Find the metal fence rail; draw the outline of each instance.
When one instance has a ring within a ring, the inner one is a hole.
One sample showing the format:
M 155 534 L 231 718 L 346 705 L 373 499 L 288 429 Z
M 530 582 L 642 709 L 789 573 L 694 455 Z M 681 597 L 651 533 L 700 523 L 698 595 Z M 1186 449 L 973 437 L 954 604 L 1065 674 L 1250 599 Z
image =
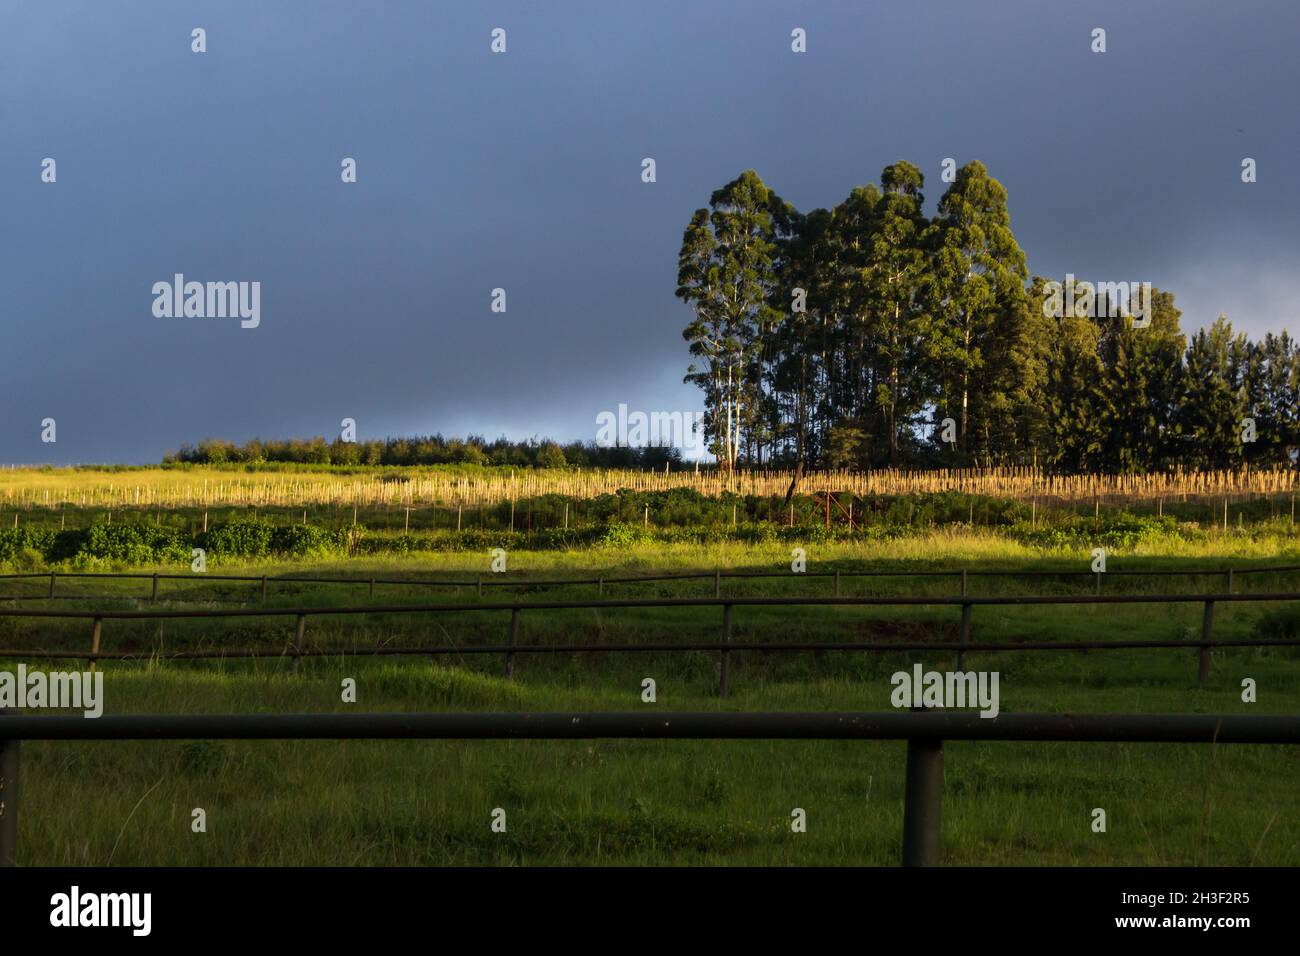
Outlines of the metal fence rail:
M 1200 683 L 1208 680 L 1212 647 L 1300 646 L 1300 640 L 1260 638 L 1240 640 L 1215 639 L 1213 635 L 1214 607 L 1219 603 L 1300 601 L 1300 592 L 1196 595 L 1056 595 L 929 597 L 785 597 L 663 598 L 451 604 L 392 604 L 337 607 L 101 610 L 30 608 L 0 608 L 0 617 L 79 619 L 92 621 L 88 652 L 53 649 L 0 649 L 0 658 L 85 658 L 93 669 L 98 659 L 199 659 L 292 657 L 295 672 L 304 656 L 484 654 L 504 654 L 506 675 L 512 676 L 515 653 L 668 651 L 707 651 L 720 653 L 719 694 L 724 697 L 729 693 L 730 656 L 740 651 L 853 651 L 956 650 L 958 670 L 963 668 L 966 652 L 1167 648 L 1198 649 Z M 1168 604 L 1203 604 L 1201 637 L 1197 640 L 974 643 L 972 639 L 973 610 L 977 606 L 1010 606 Z M 870 606 L 960 606 L 959 640 L 955 642 L 734 642 L 734 607 L 801 607 L 805 606 L 847 607 Z M 520 641 L 521 617 L 524 611 L 645 608 L 721 607 L 723 611 L 721 642 L 530 644 Z M 506 644 L 417 647 L 308 648 L 305 643 L 307 617 L 368 614 L 479 613 L 510 611 L 509 640 Z M 140 653 L 113 652 L 103 649 L 103 623 L 107 620 L 157 620 L 294 616 L 293 642 L 281 649 L 252 648 Z
M 0 865 L 16 865 L 17 851 L 21 740 L 304 739 L 593 739 L 598 738 L 796 740 L 907 740 L 902 857 L 905 866 L 937 865 L 940 860 L 940 830 L 944 773 L 944 740 L 1252 744 L 1300 744 L 1300 716 L 1008 714 L 986 719 L 972 713 L 899 711 L 879 713 L 717 713 L 711 712 L 376 714 L 221 715 L 123 715 L 97 718 L 0 716 Z
M 669 598 L 637 598 L 524 601 L 503 601 L 483 603 L 391 604 L 297 607 L 155 609 L 69 609 L 0 607 L 0 617 L 44 618 L 159 619 L 201 618 L 387 614 L 439 612 L 476 612 L 510 610 L 601 609 L 641 607 L 807 606 L 1002 606 L 1149 604 L 1220 602 L 1263 602 L 1300 600 L 1300 591 L 1235 594 L 1039 595 L 950 596 L 790 596 L 768 597 L 746 596 Z
M 34 572 L 0 574 L 0 580 L 49 579 L 47 594 L 2 596 L 0 600 L 49 599 L 88 600 L 127 596 L 56 595 L 58 579 L 144 580 L 152 582 L 149 594 L 136 599 L 158 600 L 160 581 L 183 581 L 194 583 L 225 581 L 258 585 L 262 601 L 266 602 L 271 584 L 324 584 L 365 586 L 372 597 L 377 586 L 473 588 L 481 595 L 485 587 L 534 588 L 596 585 L 602 596 L 607 585 L 698 580 L 713 580 L 715 596 L 720 596 L 723 580 L 802 578 L 835 579 L 835 596 L 840 596 L 842 579 L 910 577 L 953 578 L 959 581 L 964 596 L 969 577 L 1094 577 L 1099 594 L 1103 576 L 1175 576 L 1222 577 L 1231 593 L 1236 575 L 1298 572 L 1300 565 L 1210 569 L 1114 569 L 1100 574 L 1090 570 L 1030 569 L 843 570 L 799 572 L 777 571 L 736 571 L 688 572 L 632 576 L 617 576 L 564 579 L 527 579 L 497 575 L 480 575 L 473 579 L 419 579 L 368 577 L 267 576 L 136 572 Z
M 973 645 L 950 642 L 735 642 L 665 642 L 467 645 L 354 647 L 348 648 L 306 648 L 290 652 L 282 648 L 236 648 L 212 651 L 99 651 L 95 660 L 216 660 L 250 658 L 474 655 L 479 654 L 524 654 L 710 651 L 714 652 L 855 652 L 926 651 L 990 652 L 1059 650 L 1074 651 L 1153 649 L 1163 648 L 1198 649 L 1202 643 L 1179 640 L 1118 640 L 1102 642 L 1039 641 L 984 643 Z M 87 659 L 86 651 L 37 651 L 0 649 L 0 658 Z M 1209 647 L 1300 647 L 1300 639 L 1211 640 Z

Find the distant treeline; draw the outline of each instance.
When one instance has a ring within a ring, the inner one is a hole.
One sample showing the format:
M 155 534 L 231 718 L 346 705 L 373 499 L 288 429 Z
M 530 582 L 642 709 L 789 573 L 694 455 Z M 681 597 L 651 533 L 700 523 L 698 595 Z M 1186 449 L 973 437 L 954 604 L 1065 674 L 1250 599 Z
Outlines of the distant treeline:
M 691 218 L 680 248 L 677 294 L 694 313 L 683 334 L 695 359 L 685 379 L 703 390 L 705 438 L 720 467 L 867 469 L 1038 466 L 1053 474 L 1122 474 L 1294 466 L 1300 465 L 1300 343 L 1285 330 L 1252 342 L 1223 316 L 1188 340 L 1172 295 L 1134 276 L 1093 277 L 1097 282 L 1031 277 L 1012 228 L 1005 190 L 978 161 L 956 170 L 933 218 L 923 214 L 922 173 L 908 162 L 886 166 L 879 185 L 858 186 L 837 206 L 801 214 L 749 170 L 716 192 Z M 534 439 L 520 442 L 434 436 L 356 442 L 309 440 L 232 442 L 209 440 L 167 456 L 164 461 L 209 464 L 275 462 L 341 466 L 471 464 L 520 467 L 664 468 L 682 457 L 676 449 L 612 447 Z
M 513 441 L 502 438 L 489 441 L 480 437 L 448 438 L 438 435 L 344 442 L 341 438 L 329 442 L 324 438 L 277 440 L 255 439 L 242 444 L 212 438 L 199 442 L 197 446 L 185 445 L 164 457 L 164 464 L 178 463 L 208 464 L 277 462 L 309 465 L 368 466 L 401 466 L 454 464 L 546 468 L 588 467 L 605 468 L 651 468 L 678 467 L 681 463 L 680 449 L 663 447 L 598 447 L 595 442 L 562 444 L 544 439 Z
M 836 207 L 800 213 L 749 170 L 718 190 L 690 219 L 680 249 L 677 294 L 694 312 L 684 334 L 695 360 L 685 377 L 704 392 L 707 438 L 720 463 L 731 466 L 777 465 L 838 468 L 1039 465 L 1057 473 L 1123 473 L 1268 465 L 1294 467 L 1300 443 L 1300 346 L 1286 331 L 1251 342 L 1223 317 L 1187 340 L 1172 293 L 1153 288 L 1139 275 L 1087 276 L 1097 283 L 1028 277 L 1025 255 L 1012 232 L 1006 191 L 978 161 L 956 170 L 932 218 L 923 213 L 922 172 L 901 161 L 884 169 L 880 184 L 857 187 Z

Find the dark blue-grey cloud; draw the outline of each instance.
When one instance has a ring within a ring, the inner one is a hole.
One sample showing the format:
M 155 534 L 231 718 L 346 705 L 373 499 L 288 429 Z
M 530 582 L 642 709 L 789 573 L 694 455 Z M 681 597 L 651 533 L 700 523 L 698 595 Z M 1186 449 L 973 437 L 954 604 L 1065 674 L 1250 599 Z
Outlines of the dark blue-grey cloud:
M 1016 232 L 1037 274 L 1151 281 L 1176 292 L 1189 330 L 1224 312 L 1250 333 L 1297 326 L 1300 186 L 1289 171 L 1300 150 L 1299 8 L 1289 1 L 1044 4 L 1040 2 L 515 4 L 61 2 L 0 5 L 0 279 L 0 461 L 146 461 L 195 438 L 330 434 L 350 415 L 365 436 L 431 431 L 589 438 L 602 408 L 694 409 L 699 398 L 680 381 L 688 358 L 679 332 L 688 317 L 673 295 L 677 246 L 686 221 L 717 187 L 750 166 L 801 209 L 832 205 L 900 157 L 923 167 L 930 204 L 941 194 L 940 161 L 982 159 L 1009 190 Z M 153 318 L 151 285 L 179 271 L 191 279 L 262 282 L 262 326 L 246 331 L 230 320 Z M 489 30 L 507 28 L 509 53 L 489 54 Z M 40 420 L 58 419 L 58 445 L 39 443 Z M 1241 157 L 1258 159 L 1259 183 L 1240 183 Z M 57 158 L 59 183 L 39 183 L 39 161 Z M 360 182 L 342 185 L 339 161 L 356 157 Z M 790 53 L 789 31 L 807 28 L 809 53 Z M 1108 53 L 1088 52 L 1090 29 L 1107 29 Z M 657 159 L 658 183 L 640 183 L 641 157 Z M 489 312 L 490 289 L 507 288 L 508 312 Z M 190 29 L 206 28 L 209 52 L 190 53 Z

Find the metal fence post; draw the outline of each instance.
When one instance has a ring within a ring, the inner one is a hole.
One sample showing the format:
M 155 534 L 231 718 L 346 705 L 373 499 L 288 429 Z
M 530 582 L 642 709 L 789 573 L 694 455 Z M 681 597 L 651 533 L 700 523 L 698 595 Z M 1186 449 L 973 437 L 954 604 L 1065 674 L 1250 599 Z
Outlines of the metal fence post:
M 50 577 L 49 593 L 48 597 L 52 599 L 55 593 L 55 585 L 57 574 L 57 572 L 51 572 Z
M 150 600 L 156 602 L 157 598 L 159 575 L 155 572 L 152 577 L 152 588 Z
M 375 578 L 371 577 L 369 581 L 369 597 L 373 598 L 374 594 L 375 582 Z
M 89 658 L 89 667 L 91 671 L 96 670 L 96 660 L 100 649 L 102 632 L 102 619 L 98 617 L 93 618 L 91 641 L 91 652 Z
M 266 575 L 263 575 L 261 579 L 261 600 L 264 605 L 267 600 L 267 590 L 268 584 Z
M 939 865 L 942 798 L 944 785 L 943 742 L 937 739 L 908 739 L 907 751 L 902 859 L 903 866 L 935 866 Z
M 724 649 L 721 653 L 720 664 L 720 675 L 719 692 L 721 697 L 726 698 L 729 692 L 729 651 Z M 730 644 L 732 635 L 732 622 L 733 606 L 729 603 L 724 606 L 723 635 L 723 644 Z
M 294 643 L 294 651 L 293 674 L 299 673 L 300 667 L 300 660 L 304 642 L 306 615 L 300 614 L 297 615 L 296 628 Z
M 720 571 L 715 571 L 715 597 L 721 597 L 721 578 Z
M 1102 572 L 1095 572 L 1095 593 L 1099 596 L 1101 594 L 1102 586 Z
M 1227 593 L 1231 595 L 1234 591 L 1234 572 L 1232 568 L 1228 568 L 1226 572 L 1227 584 Z
M 480 598 L 483 593 L 482 587 L 483 587 L 482 581 L 482 577 L 480 574 L 477 579 L 477 593 Z
M 1208 643 L 1202 643 L 1200 651 L 1198 679 L 1198 683 L 1204 683 L 1209 679 L 1210 661 L 1210 647 Z M 1208 642 L 1212 635 L 1214 601 L 1206 601 L 1204 607 L 1202 631 L 1202 642 Z
M 970 643 L 972 605 L 970 603 L 962 603 L 961 618 L 959 638 L 960 643 L 965 645 Z M 959 650 L 957 658 L 957 668 L 959 671 L 964 669 L 964 650 Z
M 603 575 L 598 578 L 598 595 L 604 595 L 604 579 Z
M 512 608 L 510 630 L 510 646 L 517 646 L 518 642 L 520 627 L 520 609 L 516 607 Z M 511 650 L 506 653 L 505 672 L 506 679 L 513 679 L 514 669 L 514 654 Z
M 835 592 L 834 590 L 835 597 L 841 597 L 841 577 L 839 569 L 835 570 Z
M 17 818 L 20 780 L 19 775 L 20 739 L 0 739 L 0 867 L 16 867 L 17 851 Z M 0 720 L 17 719 L 14 714 L 0 711 Z
M 960 573 L 960 595 L 964 597 L 967 596 L 967 570 L 963 569 Z

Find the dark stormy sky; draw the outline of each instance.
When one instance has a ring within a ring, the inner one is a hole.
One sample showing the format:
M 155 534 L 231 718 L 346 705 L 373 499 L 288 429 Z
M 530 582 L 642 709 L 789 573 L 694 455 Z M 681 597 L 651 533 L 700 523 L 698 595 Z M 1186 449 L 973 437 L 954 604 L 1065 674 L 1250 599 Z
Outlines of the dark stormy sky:
M 1176 292 L 1188 331 L 1224 312 L 1249 333 L 1297 328 L 1300 250 L 1300 3 L 1256 0 L 808 2 L 384 2 L 195 0 L 122 3 L 0 0 L 0 463 L 151 462 L 188 440 L 337 434 L 340 418 L 355 417 L 361 437 L 429 432 L 592 439 L 602 409 L 695 410 L 701 402 L 684 384 L 686 309 L 674 297 L 677 246 L 688 218 L 716 188 L 750 166 L 801 210 L 832 205 L 900 158 L 923 168 L 929 210 L 942 191 L 941 160 L 982 160 L 1009 191 L 1014 227 L 1034 272 L 1095 280 L 1146 280 Z M 243 330 L 236 319 L 154 318 L 151 286 L 180 272 L 194 280 L 261 282 L 261 327 Z M 358 160 L 358 184 L 340 182 L 341 158 Z M 1257 159 L 1259 182 L 1240 182 L 1241 158 Z M 492 55 L 489 32 L 506 28 L 508 53 Z M 507 313 L 489 311 L 491 288 L 507 289 Z M 192 27 L 206 28 L 208 53 L 190 52 Z M 58 443 L 41 444 L 40 421 L 56 418 Z M 1107 53 L 1089 52 L 1092 28 L 1107 29 Z M 807 29 L 808 53 L 790 52 L 792 28 Z M 640 161 L 656 158 L 658 182 L 641 183 Z M 39 181 L 43 158 L 57 160 L 57 184 Z

